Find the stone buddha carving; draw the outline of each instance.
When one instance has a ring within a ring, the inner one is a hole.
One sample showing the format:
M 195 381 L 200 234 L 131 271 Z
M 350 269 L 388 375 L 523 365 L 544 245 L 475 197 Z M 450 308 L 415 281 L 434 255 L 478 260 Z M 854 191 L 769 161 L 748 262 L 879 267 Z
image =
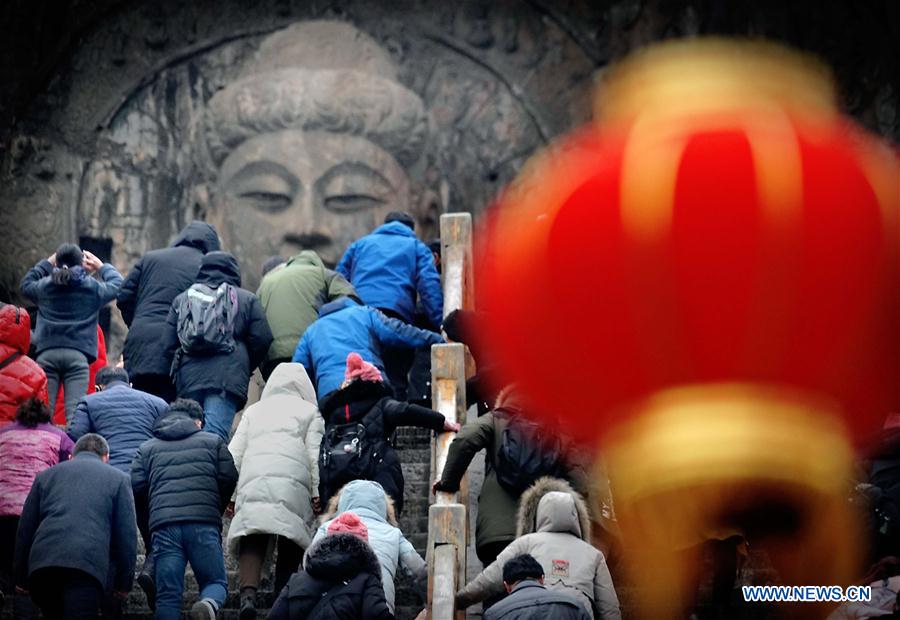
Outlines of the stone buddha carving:
M 329 21 L 309 21 L 296 24 L 265 38 L 254 60 L 244 68 L 240 77 L 211 98 L 203 130 L 209 154 L 218 169 L 214 195 L 206 218 L 218 227 L 227 247 L 240 258 L 248 286 L 256 286 L 263 262 L 272 255 L 290 256 L 301 249 L 315 249 L 327 263 L 336 263 L 349 243 L 374 229 L 391 210 L 413 210 L 409 169 L 420 159 L 429 125 L 421 98 L 397 81 L 396 70 L 388 54 L 375 41 L 349 24 Z

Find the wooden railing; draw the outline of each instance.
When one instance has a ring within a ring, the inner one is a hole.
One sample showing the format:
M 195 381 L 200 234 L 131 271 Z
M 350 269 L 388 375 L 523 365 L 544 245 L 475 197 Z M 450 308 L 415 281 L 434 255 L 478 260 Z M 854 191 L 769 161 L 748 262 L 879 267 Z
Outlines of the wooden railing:
M 466 551 L 468 539 L 466 511 L 468 496 L 468 484 L 464 477 L 459 493 L 437 493 L 429 512 L 427 553 L 428 571 L 428 616 L 434 620 L 462 619 L 465 614 L 455 609 L 455 593 L 466 581 Z M 470 214 L 448 214 L 441 217 L 442 264 L 443 268 L 444 316 L 457 309 L 473 309 L 472 238 L 472 223 Z M 432 348 L 432 406 L 449 420 L 466 424 L 466 353 L 464 344 L 436 344 Z M 440 433 L 432 444 L 431 467 L 431 481 L 440 479 L 446 462 L 449 448 L 456 433 Z

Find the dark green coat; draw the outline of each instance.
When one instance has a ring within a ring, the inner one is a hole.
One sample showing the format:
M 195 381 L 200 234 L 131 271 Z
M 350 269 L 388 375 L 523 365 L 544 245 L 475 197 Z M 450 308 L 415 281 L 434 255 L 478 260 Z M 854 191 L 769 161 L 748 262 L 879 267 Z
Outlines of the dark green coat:
M 302 334 L 316 320 L 320 306 L 343 296 L 356 296 L 355 289 L 339 274 L 325 268 L 319 256 L 313 250 L 305 250 L 288 260 L 286 264 L 271 271 L 263 279 L 257 292 L 273 336 L 266 359 L 291 358 Z
M 486 449 L 486 468 L 485 477 L 478 503 L 478 511 L 476 529 L 476 547 L 482 547 L 487 544 L 499 542 L 509 542 L 515 539 L 518 498 L 505 489 L 499 484 L 495 471 L 495 466 L 503 432 L 508 422 L 502 415 L 496 417 L 491 412 L 464 426 L 450 445 L 448 456 L 440 484 L 441 488 L 448 490 L 457 489 L 462 478 L 471 461 L 479 450 Z

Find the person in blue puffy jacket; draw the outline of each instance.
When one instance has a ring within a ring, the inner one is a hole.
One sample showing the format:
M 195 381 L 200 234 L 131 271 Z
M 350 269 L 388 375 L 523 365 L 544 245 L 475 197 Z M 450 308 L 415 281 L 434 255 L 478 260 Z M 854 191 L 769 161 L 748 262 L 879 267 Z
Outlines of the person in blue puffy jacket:
M 430 327 L 439 329 L 443 315 L 443 297 L 440 278 L 431 249 L 415 237 L 413 217 L 403 212 L 391 212 L 386 216 L 384 224 L 349 246 L 336 268 L 353 286 L 364 303 L 381 311 L 388 316 L 412 325 L 416 307 L 417 294 Z M 413 361 L 413 352 L 405 348 L 388 347 L 382 352 L 388 378 L 393 385 L 398 399 L 406 401 L 407 377 Z
M 324 305 L 319 311 L 319 317 L 304 333 L 295 350 L 292 361 L 304 365 L 314 383 L 319 400 L 339 388 L 344 380 L 347 356 L 352 352 L 356 352 L 373 364 L 384 374 L 385 366 L 383 360 L 382 351 L 385 346 L 402 347 L 413 349 L 443 342 L 442 337 L 437 333 L 419 329 L 394 318 L 389 317 L 380 311 L 364 305 L 349 297 L 343 297 Z

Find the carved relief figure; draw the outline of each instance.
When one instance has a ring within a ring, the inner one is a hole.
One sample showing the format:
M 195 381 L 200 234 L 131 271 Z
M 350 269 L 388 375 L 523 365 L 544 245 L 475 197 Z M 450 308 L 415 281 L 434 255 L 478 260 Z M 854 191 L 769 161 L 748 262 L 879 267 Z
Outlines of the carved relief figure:
M 272 255 L 290 256 L 301 249 L 316 249 L 326 263 L 335 264 L 351 241 L 371 231 L 390 210 L 415 211 L 409 171 L 421 157 L 427 133 L 427 119 L 422 99 L 397 81 L 396 70 L 388 54 L 374 40 L 347 23 L 308 20 L 270 35 L 240 77 L 210 99 L 204 131 L 208 153 L 219 170 L 207 218 L 219 228 L 227 247 L 240 257 L 249 285 L 257 284 L 262 263 Z

